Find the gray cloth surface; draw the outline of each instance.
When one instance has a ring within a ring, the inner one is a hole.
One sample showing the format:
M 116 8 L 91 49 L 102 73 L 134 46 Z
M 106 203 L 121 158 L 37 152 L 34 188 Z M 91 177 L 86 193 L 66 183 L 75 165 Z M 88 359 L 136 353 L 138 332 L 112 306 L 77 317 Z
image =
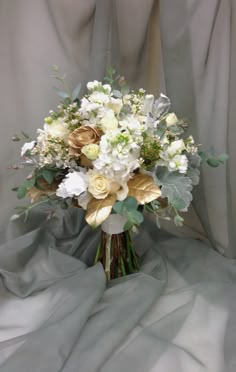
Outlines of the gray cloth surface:
M 102 266 L 91 267 L 98 239 L 98 232 L 93 232 L 85 224 L 82 216 L 73 209 L 40 227 L 44 216 L 36 212 L 25 225 L 17 222 L 6 227 L 17 201 L 11 190 L 23 180 L 25 173 L 6 169 L 19 161 L 19 146 L 10 142 L 11 137 L 22 130 L 34 137 L 49 109 L 55 108 L 58 100 L 51 90 L 53 83 L 49 78 L 51 65 L 56 63 L 66 72 L 72 89 L 79 81 L 85 86 L 86 80 L 103 78 L 106 67 L 111 63 L 126 77 L 133 87 L 141 86 L 156 94 L 164 90 L 170 97 L 177 114 L 189 118 L 192 124 L 191 131 L 206 148 L 213 144 L 219 151 L 226 151 L 231 155 L 228 165 L 218 170 L 204 172 L 201 186 L 196 190 L 194 207 L 186 217 L 185 228 L 176 230 L 171 224 L 164 227 L 174 234 L 210 240 L 214 247 L 228 256 L 235 257 L 235 223 L 236 199 L 233 193 L 236 173 L 234 168 L 235 154 L 235 62 L 236 58 L 235 37 L 236 0 L 161 0 L 161 49 L 158 0 L 45 0 L 40 1 L 22 0 L 0 0 L 1 81 L 2 85 L 0 107 L 1 124 L 0 149 L 0 241 L 5 242 L 0 248 L 0 372 L 7 372 L 180 372 L 235 372 L 236 318 L 235 282 L 236 278 L 235 261 L 222 257 L 198 240 L 175 237 L 159 231 L 149 219 L 134 240 L 141 257 L 142 269 L 140 273 L 106 284 Z M 162 72 L 161 53 L 164 61 Z
M 235 322 L 236 312 L 236 269 L 234 261 L 223 257 L 208 248 L 198 240 L 176 238 L 158 230 L 149 219 L 134 239 L 135 245 L 140 256 L 142 268 L 140 273 L 112 281 L 106 285 L 104 273 L 100 264 L 90 267 L 94 256 L 100 230 L 93 231 L 84 224 L 83 216 L 79 210 L 72 209 L 65 212 L 65 217 L 61 214 L 39 229 L 32 230 L 0 247 L 0 372 L 116 372 L 120 371 L 129 372 L 236 372 L 235 346 L 236 336 Z
M 167 95 L 171 98 L 173 110 L 179 115 L 187 117 L 191 125 L 191 132 L 205 151 L 213 146 L 218 153 L 224 152 L 228 153 L 230 158 L 226 165 L 215 170 L 207 168 L 202 171 L 201 184 L 194 192 L 194 208 L 212 245 L 223 254 L 229 257 L 236 257 L 236 232 L 235 228 L 236 214 L 236 195 L 235 191 L 236 179 L 235 165 L 236 157 L 235 103 L 236 95 L 236 45 L 235 41 L 236 29 L 236 0 L 178 0 L 174 2 L 170 0 L 160 0 L 160 16 L 163 61 L 165 82 Z

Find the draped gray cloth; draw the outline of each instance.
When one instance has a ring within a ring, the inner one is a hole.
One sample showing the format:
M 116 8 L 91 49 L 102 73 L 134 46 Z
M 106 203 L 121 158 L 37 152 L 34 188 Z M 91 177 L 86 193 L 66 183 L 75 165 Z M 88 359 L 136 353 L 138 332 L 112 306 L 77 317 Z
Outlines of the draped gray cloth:
M 236 5 L 233 0 L 196 0 L 160 1 L 150 0 L 80 0 L 46 0 L 34 2 L 27 0 L 0 0 L 1 87 L 0 114 L 1 120 L 0 153 L 0 239 L 2 243 L 0 249 L 0 372 L 99 372 L 134 372 L 236 372 L 235 348 L 236 342 L 235 317 L 236 309 L 235 292 L 236 270 L 235 261 L 216 253 L 211 247 L 230 257 L 235 257 L 235 198 L 233 194 L 235 182 L 235 171 L 232 165 L 235 158 L 235 46 L 234 42 Z M 92 266 L 100 231 L 93 231 L 85 224 L 82 213 L 75 209 L 60 213 L 49 223 L 45 223 L 43 211 L 36 210 L 27 222 L 20 221 L 8 222 L 14 206 L 19 204 L 10 188 L 19 184 L 27 173 L 6 168 L 18 162 L 20 145 L 11 143 L 10 138 L 22 130 L 34 137 L 49 109 L 55 108 L 58 100 L 51 88 L 54 84 L 50 77 L 50 66 L 55 63 L 66 73 L 72 89 L 79 81 L 84 86 L 89 79 L 102 79 L 108 65 L 114 65 L 120 73 L 125 75 L 133 87 L 141 86 L 156 94 L 163 90 L 168 94 L 178 115 L 187 117 L 191 123 L 191 131 L 204 148 L 214 146 L 220 152 L 229 152 L 230 159 L 226 166 L 216 170 L 204 169 L 201 186 L 196 189 L 194 205 L 186 216 L 184 229 L 177 229 L 171 224 L 165 224 L 162 231 L 157 229 L 151 218 L 147 220 L 134 240 L 141 262 L 141 273 L 106 283 L 101 265 Z
M 191 239 L 179 239 L 162 232 L 157 233 L 152 221 L 147 222 L 134 240 L 141 262 L 141 272 L 130 276 L 112 281 L 106 286 L 104 273 L 100 264 L 87 268 L 86 263 L 90 265 L 93 259 L 99 236 L 84 224 L 83 217 L 76 208 L 67 211 L 64 217 L 60 215 L 40 229 L 33 230 L 1 247 L 0 254 L 1 267 L 0 292 L 0 372 L 112 372 L 126 371 L 145 372 L 160 372 L 164 371 L 179 372 L 234 372 L 236 367 L 235 352 L 236 269 L 233 261 L 227 260 L 204 245 L 199 241 Z

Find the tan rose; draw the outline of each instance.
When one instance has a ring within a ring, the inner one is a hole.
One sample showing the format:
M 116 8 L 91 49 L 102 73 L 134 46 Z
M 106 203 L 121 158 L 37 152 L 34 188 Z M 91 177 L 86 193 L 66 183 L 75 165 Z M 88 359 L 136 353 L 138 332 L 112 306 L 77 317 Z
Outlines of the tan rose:
M 88 191 L 92 194 L 94 198 L 99 199 L 104 199 L 109 195 L 110 191 L 110 183 L 108 179 L 102 175 L 93 170 L 92 170 L 87 173 L 88 179 Z
M 82 127 L 78 128 L 71 133 L 68 138 L 69 149 L 69 153 L 72 155 L 78 156 L 81 152 L 81 148 L 86 145 L 98 143 L 102 134 L 98 128 L 90 126 L 80 126 Z

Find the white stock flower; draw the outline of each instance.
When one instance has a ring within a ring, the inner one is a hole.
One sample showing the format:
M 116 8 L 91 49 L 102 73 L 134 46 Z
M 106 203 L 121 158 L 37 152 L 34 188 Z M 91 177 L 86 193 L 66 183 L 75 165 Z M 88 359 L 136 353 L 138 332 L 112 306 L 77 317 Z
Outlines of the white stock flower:
M 79 110 L 79 113 L 85 116 L 86 116 L 92 111 L 96 111 L 101 106 L 97 103 L 91 102 L 86 98 L 84 96 L 81 101 L 81 106 Z
M 96 103 L 105 104 L 107 104 L 109 101 L 109 97 L 106 93 L 98 91 L 94 90 L 96 91 L 93 91 L 91 95 L 89 97 L 89 101 Z
M 25 155 L 27 151 L 29 151 L 33 149 L 36 143 L 36 141 L 30 141 L 32 142 L 27 142 L 22 146 L 21 151 L 21 156 L 24 156 Z
M 87 179 L 86 175 L 81 172 L 74 171 L 72 172 L 67 174 L 66 176 L 59 186 L 56 192 L 56 195 L 63 198 L 78 196 L 85 192 L 87 188 Z
M 65 124 L 63 118 L 57 118 L 59 119 L 55 120 L 50 124 L 44 124 L 44 130 L 45 132 L 53 137 L 62 139 L 62 140 L 66 141 L 69 135 L 69 133 L 68 129 Z
M 108 101 L 107 107 L 114 111 L 115 114 L 119 114 L 123 105 L 123 103 L 121 99 L 117 98 L 111 97 L 109 103 Z
M 106 93 L 109 94 L 110 94 L 112 89 L 110 85 L 109 84 L 105 84 L 102 86 Z
M 170 161 L 168 165 L 168 169 L 171 171 L 179 171 L 179 173 L 186 173 L 186 172 L 188 168 L 188 160 L 186 156 L 184 155 L 175 155 Z
M 118 126 L 118 121 L 115 116 L 113 111 L 109 109 L 109 110 L 106 111 L 104 116 L 103 117 L 100 122 L 102 131 L 105 133 L 112 131 L 114 131 Z
M 101 83 L 96 80 L 95 80 L 91 82 L 88 82 L 87 85 L 87 89 L 91 91 L 101 86 Z
M 118 129 L 110 133 L 106 134 L 101 137 L 100 144 L 100 152 L 98 158 L 93 162 L 94 168 L 107 177 L 114 179 L 119 179 L 123 181 L 128 180 L 131 176 L 133 171 L 140 166 L 139 156 L 140 158 L 140 147 L 135 141 L 131 134 L 127 131 L 125 132 Z
M 133 137 L 137 137 L 141 136 L 144 129 L 145 129 L 145 125 L 140 122 L 137 118 L 132 115 L 129 115 L 119 122 L 120 127 L 121 127 L 124 129 L 128 129 L 128 130 L 132 135 Z
M 179 121 L 175 113 L 169 113 L 166 118 L 165 120 L 166 120 L 167 127 L 173 126 L 174 125 Z

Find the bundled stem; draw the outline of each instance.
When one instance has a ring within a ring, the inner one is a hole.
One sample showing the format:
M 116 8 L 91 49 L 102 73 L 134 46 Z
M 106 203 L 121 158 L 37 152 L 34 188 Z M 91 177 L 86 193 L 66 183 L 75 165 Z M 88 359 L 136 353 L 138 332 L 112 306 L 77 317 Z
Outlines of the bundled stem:
M 101 262 L 104 268 L 106 274 L 107 280 L 114 279 L 123 276 L 131 274 L 138 271 L 139 267 L 138 258 L 135 252 L 132 242 L 129 230 L 128 230 L 118 234 L 109 234 L 103 231 L 101 233 L 101 239 L 98 246 L 97 253 L 95 259 L 95 264 L 99 261 Z

